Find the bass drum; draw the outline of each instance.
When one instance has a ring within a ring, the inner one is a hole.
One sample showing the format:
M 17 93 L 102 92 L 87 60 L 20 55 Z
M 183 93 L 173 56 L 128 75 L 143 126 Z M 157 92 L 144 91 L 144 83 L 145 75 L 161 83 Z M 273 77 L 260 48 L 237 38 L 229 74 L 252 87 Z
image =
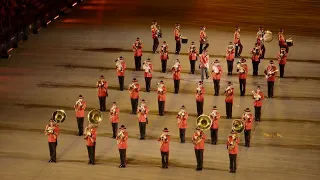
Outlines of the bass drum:
M 266 32 L 265 30 L 265 33 L 263 37 L 264 41 L 265 42 L 269 43 L 270 42 L 274 39 L 273 38 L 272 32 L 267 30 Z

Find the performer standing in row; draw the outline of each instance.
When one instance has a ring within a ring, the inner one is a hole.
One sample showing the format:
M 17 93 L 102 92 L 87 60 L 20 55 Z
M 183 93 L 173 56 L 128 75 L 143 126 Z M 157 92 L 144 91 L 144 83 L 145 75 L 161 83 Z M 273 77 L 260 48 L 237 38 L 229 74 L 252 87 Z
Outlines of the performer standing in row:
M 245 126 L 244 134 L 245 136 L 245 147 L 250 147 L 251 134 L 251 130 L 253 121 L 253 115 L 251 114 L 251 110 L 248 108 L 247 108 L 243 111 L 245 112 L 242 117 L 242 121 L 244 122 Z
M 281 48 L 285 48 L 287 53 L 288 53 L 289 49 L 288 44 L 287 46 L 286 40 L 283 33 L 284 33 L 284 30 L 281 28 L 279 29 L 278 38 L 280 50 Z
M 119 82 L 120 91 L 123 91 L 124 87 L 124 77 L 126 66 L 126 64 L 123 57 L 121 55 L 116 61 L 116 66 L 117 74 Z
M 240 141 L 238 137 L 236 132 L 232 131 L 231 130 L 231 135 L 229 135 L 227 143 L 227 147 L 229 155 L 230 165 L 229 164 L 230 173 L 236 173 L 237 166 L 236 161 L 237 163 L 237 155 L 239 150 L 238 149 L 238 145 Z
M 201 81 L 205 80 L 204 79 L 204 75 L 206 75 L 206 79 L 210 78 L 209 77 L 208 73 L 209 67 L 209 55 L 207 54 L 207 50 L 203 50 L 201 55 L 199 55 L 200 60 L 200 64 L 199 67 L 201 70 Z
M 50 160 L 47 162 L 52 162 L 56 163 L 56 156 L 57 138 L 58 136 L 60 131 L 59 126 L 52 120 L 54 119 L 50 119 L 48 125 L 46 125 L 44 133 L 48 136 L 48 143 L 50 155 Z
M 139 97 L 140 86 L 136 78 L 133 78 L 132 83 L 130 84 L 128 89 L 130 93 L 131 104 L 132 108 L 132 114 L 136 114 L 137 112 L 138 103 Z
M 175 26 L 176 26 L 174 30 L 174 34 L 176 43 L 176 49 L 175 54 L 179 54 L 180 53 L 181 45 L 181 37 L 180 28 L 180 24 L 176 24 Z
M 179 90 L 180 80 L 181 71 L 181 67 L 179 59 L 176 59 L 176 60 L 172 68 L 173 77 L 174 83 L 175 94 L 178 94 Z
M 234 44 L 231 42 L 230 42 L 226 51 L 226 58 L 228 70 L 228 75 L 232 75 L 233 67 L 234 62 L 235 54 Z
M 202 54 L 203 49 L 203 45 L 206 44 L 207 44 L 207 36 L 205 31 L 206 27 L 204 26 L 203 25 L 200 29 L 200 43 L 199 54 Z
M 158 84 L 157 92 L 158 96 L 158 105 L 159 115 L 162 116 L 164 115 L 165 105 L 166 95 L 166 91 L 167 91 L 163 81 L 161 80 Z
M 78 128 L 78 136 L 82 136 L 83 134 L 83 130 L 84 116 L 84 112 L 86 108 L 86 103 L 83 99 L 83 96 L 81 95 L 79 95 L 78 99 L 75 105 L 74 104 L 74 108 L 76 112 L 76 116 Z
M 197 116 L 199 116 L 203 114 L 204 98 L 204 92 L 203 81 L 199 81 L 197 84 L 197 87 L 195 95 L 196 97 L 197 114 Z
M 239 72 L 239 76 L 240 92 L 240 96 L 245 96 L 246 88 L 246 82 L 248 70 L 248 65 L 247 67 L 246 61 L 243 57 L 239 62 L 237 72 Z
M 226 118 L 228 119 L 232 119 L 232 111 L 233 101 L 234 91 L 233 84 L 230 82 L 228 82 L 228 86 L 225 91 L 226 99 L 225 97 L 226 107 Z
M 119 168 L 125 168 L 126 166 L 126 150 L 128 147 L 127 143 L 128 139 L 128 134 L 126 130 L 126 127 L 123 125 L 121 125 L 119 133 L 118 133 L 116 138 L 118 146 L 120 158 L 120 163 Z
M 199 171 L 201 171 L 203 168 L 203 158 L 204 148 L 204 144 L 206 137 L 206 136 L 202 130 L 198 127 L 197 127 L 192 139 L 193 145 L 194 143 L 195 154 L 197 162 L 197 166 L 196 170 Z
M 89 161 L 88 164 L 90 164 L 94 165 L 95 163 L 95 154 L 96 138 L 97 135 L 96 128 L 93 127 L 92 124 L 89 124 L 88 127 L 85 128 L 84 137 L 84 138 L 86 141 L 87 148 L 88 152 Z
M 235 52 L 235 56 L 236 58 L 240 58 L 241 56 L 242 51 L 243 47 L 240 40 L 240 27 L 236 27 L 235 30 L 234 36 Z
M 275 77 L 277 73 L 278 70 L 275 65 L 274 65 L 272 60 L 270 60 L 270 63 L 266 68 L 264 72 L 266 76 L 267 80 L 268 88 L 268 98 L 273 98 L 274 96 L 274 85 Z
M 156 53 L 157 50 L 159 45 L 158 34 L 158 27 L 157 27 L 158 25 L 156 21 L 153 21 L 151 28 L 151 30 L 153 41 L 153 53 Z
M 214 62 L 213 66 L 212 67 L 212 72 L 211 72 L 213 80 L 214 86 L 214 92 L 215 90 L 214 96 L 218 96 L 219 95 L 220 85 L 220 81 L 222 73 L 222 68 L 219 63 L 219 60 L 216 59 Z
M 145 70 L 144 74 L 146 86 L 146 91 L 149 92 L 150 92 L 151 80 L 152 78 L 153 66 L 149 57 L 144 63 L 143 66 L 144 72 Z
M 162 73 L 166 73 L 167 63 L 168 58 L 169 60 L 169 54 L 168 56 L 169 50 L 169 48 L 167 43 L 165 42 L 167 41 L 164 41 L 162 47 L 161 45 L 160 56 L 162 67 Z
M 220 118 L 220 114 L 217 110 L 217 107 L 215 106 L 214 105 L 211 114 L 210 112 L 210 117 L 212 121 L 212 125 L 210 129 L 211 129 L 211 144 L 216 145 L 218 141 L 218 132 L 219 124 L 218 122 Z
M 147 116 L 149 112 L 149 110 L 144 99 L 142 99 L 141 103 L 138 109 L 138 114 L 139 126 L 140 136 L 140 140 L 145 140 L 146 128 L 146 124 L 148 124 L 148 120 Z
M 278 54 L 277 58 L 279 62 L 280 76 L 280 78 L 283 78 L 284 76 L 284 70 L 287 58 L 287 55 L 286 48 L 281 48 L 279 53 Z
M 190 66 L 190 70 L 189 74 L 194 74 L 195 72 L 195 64 L 197 60 L 197 51 L 195 45 L 195 44 L 196 43 L 192 42 L 190 47 L 189 48 L 189 56 Z
M 116 102 L 113 102 L 113 104 L 111 108 L 109 113 L 111 125 L 112 125 L 112 130 L 113 134 L 112 138 L 116 138 L 118 127 L 119 117 L 119 113 L 120 111 L 116 104 Z
M 179 131 L 180 143 L 185 143 L 185 136 L 186 130 L 188 126 L 187 124 L 188 114 L 186 111 L 186 109 L 184 105 L 180 108 L 180 110 L 177 116 L 178 124 Z
M 257 42 L 256 44 L 255 42 L 255 47 L 251 50 L 252 58 L 251 57 L 252 61 L 253 71 L 253 76 L 258 76 L 258 72 L 260 60 L 261 52 L 260 47 Z
M 106 111 L 106 97 L 108 97 L 108 91 L 107 93 L 108 84 L 105 79 L 103 75 L 102 76 L 101 74 L 100 79 L 96 84 L 97 89 L 98 87 L 98 95 L 100 106 L 100 111 Z
M 263 28 L 264 27 L 260 27 L 258 32 L 257 33 L 257 38 L 256 36 L 257 40 L 257 43 L 261 50 L 261 54 L 260 59 L 264 59 L 265 52 L 266 50 L 264 44 L 264 38 L 265 32 Z
M 158 139 L 159 142 L 160 140 L 160 149 L 162 160 L 162 168 L 168 168 L 169 152 L 170 135 L 168 134 L 169 132 L 170 131 L 166 128 L 164 128 L 163 133 Z
M 141 41 L 139 37 L 137 37 L 135 42 L 132 47 L 133 49 L 134 54 L 135 64 L 136 71 L 140 71 L 141 67 L 141 63 L 142 51 L 143 46 Z
M 261 112 L 262 102 L 264 99 L 264 95 L 260 90 L 260 86 L 258 86 L 256 92 L 252 91 L 253 94 L 254 104 L 253 103 L 255 110 L 255 121 L 261 121 Z

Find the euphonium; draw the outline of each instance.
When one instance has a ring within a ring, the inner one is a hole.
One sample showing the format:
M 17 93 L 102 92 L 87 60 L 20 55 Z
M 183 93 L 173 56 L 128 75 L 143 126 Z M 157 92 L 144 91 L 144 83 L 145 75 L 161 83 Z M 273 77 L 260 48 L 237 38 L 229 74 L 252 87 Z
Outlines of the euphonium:
M 88 113 L 88 119 L 89 123 L 95 126 L 97 126 L 102 122 L 103 118 L 102 112 L 96 109 L 92 110 Z
M 62 123 L 66 120 L 67 116 L 64 110 L 57 110 L 53 112 L 52 118 L 55 123 Z
M 244 130 L 245 126 L 242 120 L 234 120 L 232 123 L 232 130 L 238 133 L 240 133 Z

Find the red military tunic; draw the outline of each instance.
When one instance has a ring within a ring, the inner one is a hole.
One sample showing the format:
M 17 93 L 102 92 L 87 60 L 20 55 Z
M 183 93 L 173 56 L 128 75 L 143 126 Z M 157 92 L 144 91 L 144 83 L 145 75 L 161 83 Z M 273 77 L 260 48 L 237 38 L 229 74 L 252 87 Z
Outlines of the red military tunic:
M 235 57 L 235 51 L 233 48 L 231 52 L 228 51 L 228 48 L 226 51 L 226 60 L 229 61 L 233 61 Z
M 149 112 L 149 110 L 147 106 L 144 106 L 145 110 L 145 113 L 142 113 L 138 114 L 138 121 L 141 122 L 146 122 L 147 120 L 147 116 Z M 137 112 L 139 113 L 139 109 Z
M 161 92 L 157 92 L 158 94 L 158 101 L 165 101 L 166 99 L 166 87 L 164 86 L 163 85 L 162 90 L 163 90 L 161 94 Z
M 232 103 L 233 103 L 234 92 L 234 88 L 231 88 L 231 91 L 229 90 L 231 92 L 227 93 L 226 94 L 225 102 Z
M 200 68 L 205 67 L 206 64 L 209 63 L 209 55 L 201 54 L 200 57 Z
M 199 88 L 201 89 L 202 93 L 200 94 L 196 93 L 198 92 L 195 93 L 197 103 L 198 102 L 203 102 L 204 100 L 204 87 Z
M 237 30 L 234 34 L 234 44 L 241 44 L 240 39 L 240 34 Z
M 124 134 L 124 138 L 120 138 L 116 137 L 116 139 L 118 142 L 118 149 L 127 149 L 128 147 L 127 140 L 128 142 L 128 132 L 124 131 L 123 134 Z
M 206 32 L 204 30 L 200 30 L 200 42 L 202 43 L 206 42 L 204 41 L 206 37 Z
M 254 103 L 253 105 L 256 107 L 261 107 L 262 105 L 262 100 L 264 100 L 264 94 L 261 92 L 257 93 L 261 96 L 260 100 L 254 100 Z M 253 98 L 254 99 L 254 95 Z
M 188 114 L 186 111 L 184 117 L 179 119 L 178 128 L 181 129 L 187 129 L 188 125 L 187 124 Z M 179 118 L 179 116 L 176 117 Z
M 140 85 L 138 83 L 134 84 L 136 85 L 136 89 L 129 89 L 131 88 L 127 89 L 130 91 L 130 97 L 131 99 L 135 99 L 139 98 Z
M 47 134 L 48 138 L 48 142 L 57 142 L 57 137 L 59 134 L 60 130 L 58 125 L 53 125 L 54 129 L 54 131 L 53 129 L 54 134 L 51 133 Z M 50 125 L 47 125 L 46 127 L 46 131 L 49 126 L 50 128 Z
M 97 133 L 95 128 L 93 128 L 89 131 L 91 131 L 91 138 L 90 136 L 86 138 L 86 145 L 89 146 L 94 146 L 95 145 Z
M 149 64 L 150 70 L 150 72 L 144 72 L 144 77 L 152 77 L 153 65 L 151 64 Z
M 201 141 L 197 144 L 194 145 L 194 149 L 199 149 L 203 150 L 204 149 L 204 145 L 206 137 L 207 136 L 203 133 L 205 132 L 202 132 L 202 137 Z M 198 134 L 196 131 L 193 136 L 193 142 L 195 139 L 196 141 L 195 136 L 198 136 Z
M 86 108 L 86 102 L 84 101 L 80 102 L 82 103 L 82 107 L 78 107 L 77 103 L 74 107 L 76 110 L 76 117 L 84 117 L 84 112 Z
M 242 65 L 242 66 L 244 70 L 244 73 L 240 73 L 239 71 L 239 79 L 247 79 L 248 70 L 248 66 L 245 64 Z
M 216 112 L 216 116 L 212 119 L 213 122 L 211 126 L 211 129 L 218 129 L 219 127 L 219 123 L 218 122 L 220 118 L 221 117 L 219 112 Z
M 98 81 L 96 86 L 98 89 L 98 97 L 103 97 L 107 96 L 107 92 L 108 84 L 105 80 L 103 81 L 101 82 L 103 82 L 103 86 L 102 87 L 98 87 L 99 81 Z
M 116 68 L 117 74 L 117 76 L 124 76 L 125 74 L 126 64 L 123 60 L 121 63 L 122 67 L 122 71 L 120 71 L 117 69 Z
M 161 52 L 160 55 L 160 59 L 163 60 L 168 60 L 169 59 L 168 52 Z
M 175 29 L 174 32 L 175 39 L 176 41 L 180 41 L 180 30 L 179 29 Z
M 280 51 L 277 56 L 279 63 L 279 64 L 284 65 L 286 64 L 287 56 L 287 54 L 284 54 L 281 58 L 280 53 Z
M 279 46 L 286 46 L 286 43 L 283 33 L 278 33 Z
M 142 43 L 140 44 L 140 48 L 136 48 L 136 43 L 134 43 L 132 47 L 133 48 L 134 56 L 135 57 L 141 57 L 142 55 L 142 47 L 143 47 Z
M 238 149 L 238 145 L 240 141 L 238 137 L 235 141 L 235 147 L 233 149 L 229 150 L 228 149 L 229 154 L 238 154 L 239 150 Z M 233 140 L 232 136 L 229 136 L 228 138 L 227 145 L 228 147 L 231 146 L 231 143 Z
M 119 113 L 120 111 L 118 107 L 116 107 L 115 110 L 115 115 L 111 115 L 110 113 L 110 122 L 113 123 L 118 123 L 119 121 Z M 111 114 L 111 109 L 110 112 Z
M 252 128 L 253 120 L 253 116 L 251 113 L 248 115 L 250 117 L 247 119 L 244 114 L 242 117 L 242 120 L 245 124 L 245 130 L 251 130 Z
M 161 141 L 161 139 L 159 136 L 158 141 L 160 141 L 161 142 L 160 149 L 161 152 L 169 152 L 169 147 L 170 139 L 171 139 L 170 135 L 165 136 L 168 138 L 164 141 Z
M 189 48 L 189 60 L 197 60 L 197 51 L 196 49 L 193 53 Z
M 220 80 L 221 79 L 222 71 L 223 73 L 222 68 L 219 64 L 217 67 L 219 71 L 218 73 L 212 72 L 212 76 L 213 80 Z
M 157 38 L 157 29 L 156 28 L 152 28 L 151 30 L 152 36 L 153 39 Z
M 262 53 L 259 47 L 259 54 L 255 54 L 254 51 L 255 48 L 254 47 L 251 51 L 252 55 L 252 59 L 251 57 L 252 61 L 259 61 L 261 53 Z
M 180 80 L 181 70 L 181 65 L 178 65 L 178 67 L 176 71 L 175 68 L 172 68 L 173 76 L 173 80 Z
M 269 71 L 274 71 L 278 69 L 274 66 L 271 66 L 269 65 L 264 72 L 266 74 L 266 76 Z M 275 81 L 275 77 L 277 73 L 276 71 L 275 73 L 268 78 L 267 81 Z

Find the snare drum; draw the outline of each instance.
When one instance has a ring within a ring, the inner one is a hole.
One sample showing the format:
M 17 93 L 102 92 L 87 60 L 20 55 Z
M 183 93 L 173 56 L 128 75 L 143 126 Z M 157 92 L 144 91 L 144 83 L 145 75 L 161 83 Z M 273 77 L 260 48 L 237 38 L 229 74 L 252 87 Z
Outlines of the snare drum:
M 183 44 L 187 44 L 188 42 L 188 38 L 186 37 L 181 37 L 181 41 Z
M 286 39 L 286 43 L 288 47 L 294 46 L 293 45 L 293 40 L 291 39 Z

